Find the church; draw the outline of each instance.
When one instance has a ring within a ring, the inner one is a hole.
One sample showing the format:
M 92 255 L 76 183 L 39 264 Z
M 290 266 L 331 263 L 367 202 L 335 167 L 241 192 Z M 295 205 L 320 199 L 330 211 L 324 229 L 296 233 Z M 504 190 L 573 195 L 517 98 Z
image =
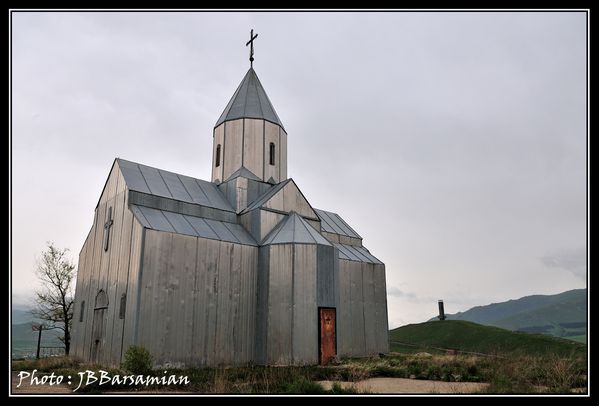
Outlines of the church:
M 79 255 L 72 333 L 72 355 L 84 361 L 107 365 L 119 365 L 129 346 L 144 346 L 152 355 L 156 366 L 221 366 L 254 364 L 269 365 L 292 365 L 325 364 L 334 358 L 371 356 L 389 351 L 385 265 L 363 245 L 361 236 L 336 212 L 313 207 L 287 172 L 287 132 L 253 68 L 253 41 L 256 36 L 251 35 L 250 67 L 214 126 L 211 182 L 119 158 L 115 159 L 95 210 L 94 222 Z

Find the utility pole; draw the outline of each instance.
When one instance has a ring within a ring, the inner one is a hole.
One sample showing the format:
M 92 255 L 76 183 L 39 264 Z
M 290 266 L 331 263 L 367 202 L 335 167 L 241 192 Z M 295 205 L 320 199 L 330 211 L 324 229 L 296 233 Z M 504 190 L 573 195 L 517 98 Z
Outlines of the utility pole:
M 38 331 L 37 351 L 36 352 L 36 359 L 38 359 L 40 358 L 41 338 L 43 328 L 43 324 L 38 324 L 40 325 L 32 325 L 32 330 L 34 331 Z

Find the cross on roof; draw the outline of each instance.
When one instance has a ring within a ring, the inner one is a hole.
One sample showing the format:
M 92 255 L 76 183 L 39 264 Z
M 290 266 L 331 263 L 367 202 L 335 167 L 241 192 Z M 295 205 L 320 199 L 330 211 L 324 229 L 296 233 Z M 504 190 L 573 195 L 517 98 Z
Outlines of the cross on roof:
M 250 59 L 249 57 L 250 62 L 250 66 L 252 69 L 253 65 L 254 58 L 253 56 L 254 54 L 253 41 L 257 38 L 258 34 L 255 34 L 254 36 L 253 29 L 251 29 L 250 39 L 246 44 L 246 46 L 250 45 Z

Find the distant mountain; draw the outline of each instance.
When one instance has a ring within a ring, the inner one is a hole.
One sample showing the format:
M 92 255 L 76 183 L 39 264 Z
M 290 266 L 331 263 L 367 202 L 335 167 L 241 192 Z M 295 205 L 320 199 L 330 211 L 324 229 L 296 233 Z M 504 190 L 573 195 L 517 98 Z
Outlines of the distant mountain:
M 38 332 L 32 330 L 31 323 L 14 324 L 12 326 L 12 358 L 30 357 L 34 356 L 37 348 Z M 57 338 L 62 335 L 62 330 L 55 329 L 53 330 L 46 330 L 42 331 L 41 347 L 63 347 L 62 342 Z M 43 353 L 55 353 L 58 349 L 43 348 Z
M 533 295 L 514 300 L 482 306 L 474 307 L 464 312 L 446 315 L 448 320 L 464 320 L 486 325 L 494 326 L 516 331 L 540 333 L 582 341 L 586 341 L 586 327 L 587 293 L 586 289 L 576 289 L 553 295 Z
M 12 344 L 12 358 L 30 357 L 34 356 L 37 348 L 38 333 L 32 330 L 32 323 L 40 323 L 40 320 L 33 317 L 29 307 L 24 305 L 13 304 L 11 311 L 12 331 L 11 330 Z M 63 345 L 58 338 L 62 334 L 61 330 L 56 329 L 52 330 L 42 331 L 42 336 L 41 347 L 62 347 Z M 58 349 L 43 349 L 42 353 L 55 353 Z
M 479 324 L 461 320 L 451 320 L 449 321 L 431 321 L 423 323 L 406 325 L 390 331 L 390 342 L 392 351 L 403 352 L 437 352 L 442 349 L 456 349 L 461 351 L 476 352 L 487 354 L 542 355 L 558 354 L 562 356 L 586 356 L 586 347 L 582 344 L 571 341 L 539 334 L 527 334 Z

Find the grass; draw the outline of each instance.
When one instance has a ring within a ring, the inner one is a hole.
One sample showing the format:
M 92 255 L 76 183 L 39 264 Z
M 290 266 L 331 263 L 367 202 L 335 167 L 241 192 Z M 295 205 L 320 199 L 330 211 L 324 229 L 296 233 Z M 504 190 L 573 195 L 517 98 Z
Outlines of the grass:
M 587 335 L 585 334 L 581 335 L 575 336 L 570 336 L 564 337 L 564 338 L 578 342 L 585 344 L 587 343 Z
M 516 356 L 544 356 L 553 354 L 564 357 L 586 357 L 586 346 L 575 341 L 539 334 L 515 332 L 495 327 L 485 326 L 470 322 L 458 320 L 446 320 L 442 322 L 434 321 L 404 326 L 390 331 L 391 350 L 396 351 L 405 351 L 407 345 L 393 342 L 397 342 L 418 345 L 414 347 L 410 347 L 412 351 L 421 351 L 424 347 L 428 353 L 430 347 L 455 348 L 463 351 L 476 352 L 487 354 L 506 354 Z

